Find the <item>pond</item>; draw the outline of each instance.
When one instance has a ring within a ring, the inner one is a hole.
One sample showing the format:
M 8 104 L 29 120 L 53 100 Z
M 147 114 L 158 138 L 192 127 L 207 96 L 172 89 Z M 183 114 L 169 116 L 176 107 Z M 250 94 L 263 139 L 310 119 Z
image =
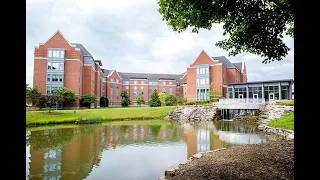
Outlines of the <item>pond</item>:
M 221 121 L 215 122 L 176 124 L 166 122 L 150 120 L 152 121 L 134 122 L 125 122 L 103 125 L 86 125 L 63 127 L 60 126 L 47 128 L 42 130 L 38 128 L 34 130 L 30 129 L 26 131 L 26 179 L 87 179 L 98 180 L 102 179 L 121 180 L 148 180 L 157 179 L 164 174 L 164 170 L 172 165 L 184 162 L 190 157 L 198 152 L 202 152 L 237 145 L 250 144 L 266 142 L 274 139 L 265 135 L 257 129 L 256 124 L 246 124 L 235 122 L 229 122 Z

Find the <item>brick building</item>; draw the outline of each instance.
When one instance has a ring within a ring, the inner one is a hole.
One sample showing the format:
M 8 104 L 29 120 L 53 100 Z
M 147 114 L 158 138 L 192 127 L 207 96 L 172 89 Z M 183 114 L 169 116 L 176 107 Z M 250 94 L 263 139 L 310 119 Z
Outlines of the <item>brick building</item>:
M 98 101 L 90 106 L 95 107 L 99 107 L 99 101 L 101 96 L 107 96 L 110 105 L 121 105 L 121 100 L 120 93 L 124 90 L 128 92 L 131 101 L 131 105 L 135 105 L 137 97 L 143 95 L 147 105 L 154 89 L 160 92 L 186 98 L 188 102 L 193 102 L 199 100 L 209 100 L 209 95 L 210 85 L 212 84 L 218 93 L 223 96 L 226 96 L 228 88 L 228 83 L 236 83 L 247 82 L 246 68 L 244 62 L 232 63 L 224 56 L 216 57 L 211 57 L 203 50 L 195 60 L 186 70 L 186 72 L 179 74 L 162 74 L 140 73 L 133 73 L 119 72 L 108 67 L 107 69 L 101 69 L 102 64 L 100 60 L 96 60 L 82 44 L 76 43 L 69 43 L 58 29 L 45 43 L 41 43 L 35 48 L 34 57 L 34 86 L 38 86 L 40 94 L 50 94 L 56 88 L 61 87 L 65 87 L 73 90 L 78 97 L 88 93 L 96 94 Z M 69 106 L 79 107 L 80 101 L 78 100 Z

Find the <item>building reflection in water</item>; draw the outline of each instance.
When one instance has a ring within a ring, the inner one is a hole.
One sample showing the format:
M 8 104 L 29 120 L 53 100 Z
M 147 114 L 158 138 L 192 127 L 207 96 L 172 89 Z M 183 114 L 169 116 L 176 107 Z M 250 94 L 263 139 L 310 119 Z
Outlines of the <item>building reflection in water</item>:
M 226 137 L 226 133 L 225 129 L 233 131 L 236 129 L 225 125 L 197 127 L 193 125 L 185 124 L 180 126 L 172 125 L 167 126 L 155 125 L 137 125 L 115 126 L 82 126 L 78 128 L 58 129 L 39 131 L 33 131 L 27 136 L 27 141 L 30 145 L 30 152 L 29 172 L 28 179 L 84 179 L 88 177 L 94 166 L 99 166 L 101 158 L 101 153 L 106 150 L 114 150 L 117 148 L 124 148 L 129 145 L 140 146 L 142 147 L 162 144 L 167 145 L 174 146 L 174 143 L 184 141 L 187 148 L 187 158 L 199 152 L 203 152 L 220 148 L 227 147 L 234 142 L 229 138 L 233 136 Z M 241 135 L 238 134 L 236 141 L 240 141 Z M 244 141 L 248 140 L 248 137 L 243 137 Z

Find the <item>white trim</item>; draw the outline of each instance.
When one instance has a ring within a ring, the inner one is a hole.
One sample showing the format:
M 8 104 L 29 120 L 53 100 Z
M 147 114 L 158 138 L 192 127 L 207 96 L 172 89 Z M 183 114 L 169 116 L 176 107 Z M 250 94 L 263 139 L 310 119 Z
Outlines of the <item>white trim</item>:
M 48 58 L 42 57 L 34 57 L 34 59 L 45 59 L 46 60 Z
M 81 59 L 64 59 L 67 61 L 79 61 L 81 64 L 82 65 L 84 64 L 79 60 Z
M 224 64 L 220 63 L 216 63 L 216 64 L 209 65 L 212 66 L 222 66 Z
M 50 40 L 59 32 L 66 42 L 72 47 L 76 47 L 76 45 L 72 45 L 65 37 L 60 31 L 59 28 L 49 39 L 45 41 L 46 42 L 42 44 L 45 44 Z M 42 45 L 41 43 L 40 45 Z
M 177 81 L 175 80 L 158 80 L 160 83 L 160 81 L 163 82 L 169 81 L 169 82 L 173 81 Z
M 147 81 L 150 81 L 147 79 L 129 79 L 129 81 L 141 80 L 140 81 L 142 80 Z
M 75 51 L 80 51 L 81 53 L 80 48 L 75 48 Z
M 114 72 L 115 71 L 116 72 L 118 77 L 121 79 L 123 79 L 121 77 L 116 70 L 113 70 L 110 74 L 107 75 L 107 77 L 110 77 Z
M 183 77 L 180 78 L 180 80 L 184 78 L 187 74 L 187 72 L 186 72 Z
M 223 85 L 223 87 L 227 87 L 228 89 L 228 85 Z

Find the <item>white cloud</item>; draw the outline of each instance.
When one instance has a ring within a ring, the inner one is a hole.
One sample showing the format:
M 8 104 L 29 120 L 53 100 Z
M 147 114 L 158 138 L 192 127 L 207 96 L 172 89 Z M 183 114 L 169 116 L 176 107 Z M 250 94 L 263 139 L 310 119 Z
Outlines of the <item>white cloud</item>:
M 96 59 L 101 59 L 104 68 L 127 72 L 177 73 L 185 72 L 187 67 L 197 58 L 203 48 L 211 56 L 227 56 L 232 62 L 246 61 L 248 75 L 249 81 L 288 78 L 293 78 L 293 51 L 290 51 L 289 55 L 283 61 L 266 64 L 261 63 L 263 59 L 255 55 L 243 53 L 234 57 L 229 57 L 227 52 L 213 45 L 219 40 L 224 39 L 222 25 L 215 25 L 211 31 L 205 30 L 201 30 L 199 34 L 194 34 L 187 31 L 179 34 L 172 31 L 171 27 L 167 26 L 160 15 L 157 11 L 158 7 L 156 0 L 138 0 L 134 1 L 126 0 L 121 1 L 101 0 L 94 0 L 90 1 L 80 0 L 72 0 L 68 1 L 56 0 L 48 0 L 44 1 L 36 0 L 27 0 L 27 42 L 26 53 L 27 57 L 26 78 L 26 83 L 33 84 L 33 58 L 34 46 L 45 42 L 58 28 L 70 42 L 75 42 L 82 43 Z M 293 50 L 293 39 L 285 37 L 284 41 Z

